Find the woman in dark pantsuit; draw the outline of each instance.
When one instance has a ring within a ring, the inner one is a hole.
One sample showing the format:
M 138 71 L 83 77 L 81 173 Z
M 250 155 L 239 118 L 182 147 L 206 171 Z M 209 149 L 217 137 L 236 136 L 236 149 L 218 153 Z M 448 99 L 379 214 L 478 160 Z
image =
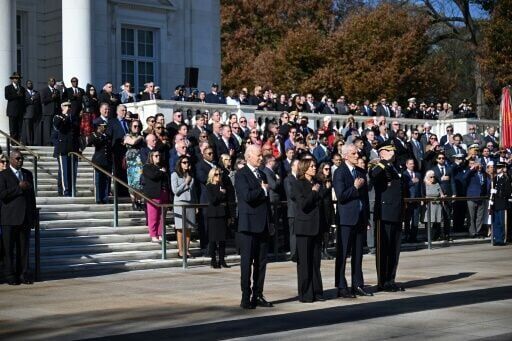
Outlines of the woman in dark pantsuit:
M 229 268 L 225 261 L 225 254 L 227 222 L 227 196 L 225 187 L 223 187 L 221 179 L 222 171 L 220 168 L 212 168 L 209 172 L 206 185 L 208 201 L 209 203 L 207 209 L 207 220 L 209 243 L 209 248 L 211 259 L 211 268 L 220 268 L 222 267 Z M 216 260 L 216 253 L 218 247 L 219 261 Z
M 321 197 L 320 184 L 314 183 L 314 178 L 316 174 L 316 165 L 314 160 L 308 159 L 298 161 L 298 182 L 292 189 L 296 203 L 297 208 L 294 225 L 296 237 L 297 249 L 298 294 L 300 302 L 307 303 L 323 300 L 323 289 L 320 271 L 322 236 L 326 226 L 320 226 L 320 215 L 322 214 L 320 210 Z

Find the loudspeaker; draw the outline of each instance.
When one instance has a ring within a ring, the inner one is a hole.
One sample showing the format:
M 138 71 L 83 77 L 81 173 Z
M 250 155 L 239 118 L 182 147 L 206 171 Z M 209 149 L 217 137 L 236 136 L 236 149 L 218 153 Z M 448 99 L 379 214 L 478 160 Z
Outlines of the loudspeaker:
M 186 67 L 185 70 L 185 77 L 184 86 L 187 88 L 197 88 L 198 84 L 198 68 L 192 67 Z

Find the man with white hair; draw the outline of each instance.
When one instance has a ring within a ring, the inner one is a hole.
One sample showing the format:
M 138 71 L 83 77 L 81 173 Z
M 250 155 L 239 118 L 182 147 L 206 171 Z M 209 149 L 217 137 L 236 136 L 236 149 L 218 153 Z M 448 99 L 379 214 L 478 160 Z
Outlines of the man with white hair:
M 429 122 L 425 122 L 423 125 L 423 133 L 420 139 L 420 142 L 422 146 L 424 151 L 426 150 L 426 146 L 428 143 L 430 138 L 431 132 L 431 127 L 432 127 Z
M 262 162 L 262 155 L 261 148 L 256 145 L 249 145 L 245 152 L 246 165 L 235 174 L 235 188 L 238 201 L 239 222 L 238 226 L 241 260 L 241 281 L 242 297 L 240 306 L 244 309 L 253 309 L 257 306 L 272 307 L 272 303 L 268 302 L 263 295 L 263 291 L 266 269 L 268 245 L 269 237 L 275 233 L 270 223 L 269 187 L 265 175 L 259 168 Z M 251 289 L 251 273 L 253 282 Z
M 357 147 L 352 144 L 346 144 L 341 148 L 342 156 L 345 162 L 336 169 L 333 179 L 333 187 L 338 201 L 339 223 L 339 227 L 337 231 L 337 241 L 335 275 L 335 285 L 337 289 L 337 297 L 350 298 L 357 295 L 362 296 L 374 296 L 365 290 L 362 269 L 363 247 L 370 213 L 369 206 L 368 186 L 366 180 L 366 171 L 356 166 L 359 158 Z M 351 280 L 352 291 L 348 291 L 348 285 L 345 277 L 346 259 L 351 251 L 351 269 L 352 273 Z
M 145 88 L 143 94 L 142 92 L 141 101 L 151 100 L 160 99 L 162 99 L 161 98 L 160 94 L 155 92 L 155 86 L 153 82 L 149 82 L 145 84 Z

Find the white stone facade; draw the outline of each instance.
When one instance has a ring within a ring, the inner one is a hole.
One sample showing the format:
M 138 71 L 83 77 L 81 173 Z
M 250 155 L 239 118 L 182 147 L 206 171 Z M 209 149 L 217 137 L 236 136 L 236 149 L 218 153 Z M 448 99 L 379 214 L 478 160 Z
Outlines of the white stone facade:
M 106 81 L 111 81 L 117 90 L 126 79 L 123 67 L 127 70 L 134 66 L 134 84 L 139 86 L 152 73 L 155 82 L 160 86 L 163 98 L 169 98 L 176 85 L 184 83 L 185 67 L 199 67 L 198 88 L 207 90 L 212 82 L 220 82 L 221 73 L 220 68 L 221 57 L 220 46 L 220 0 L 4 0 L 0 0 L 0 33 L 3 43 L 0 49 L 0 75 L 4 86 L 9 84 L 9 76 L 18 69 L 23 76 L 22 85 L 28 79 L 34 80 L 36 90 L 45 87 L 49 75 L 62 80 L 69 86 L 71 76 L 79 77 L 79 86 L 84 88 L 91 81 L 99 90 Z M 134 41 L 128 41 L 137 53 L 143 50 L 144 57 L 123 55 L 122 38 L 123 28 Z M 0 102 L 0 129 L 8 132 L 8 121 L 5 115 L 6 101 L 2 95 Z M 140 74 L 147 75 L 139 80 Z

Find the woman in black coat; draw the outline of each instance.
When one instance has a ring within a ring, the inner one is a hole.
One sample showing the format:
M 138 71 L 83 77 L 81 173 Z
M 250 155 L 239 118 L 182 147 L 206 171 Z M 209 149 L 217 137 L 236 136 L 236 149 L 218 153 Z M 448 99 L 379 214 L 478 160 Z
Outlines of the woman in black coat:
M 165 204 L 169 202 L 170 187 L 169 176 L 166 168 L 160 162 L 161 155 L 159 151 L 154 150 L 149 153 L 148 162 L 143 167 L 142 180 L 144 184 L 143 189 L 144 194 L 155 201 L 161 204 Z M 161 219 L 161 209 L 148 202 L 147 205 L 147 219 L 149 234 L 151 238 L 152 242 L 161 242 L 162 240 L 163 225 Z
M 226 189 L 221 182 L 222 172 L 219 168 L 212 168 L 209 172 L 206 186 L 208 202 L 209 202 L 207 209 L 207 220 L 209 243 L 209 247 L 211 259 L 211 268 L 220 268 L 222 267 L 229 268 L 225 261 L 225 254 L 227 222 L 227 196 Z M 216 259 L 216 253 L 218 247 L 219 259 L 218 263 Z
M 320 224 L 324 229 L 322 244 L 322 259 L 326 259 L 328 260 L 333 259 L 327 250 L 331 238 L 334 234 L 333 226 L 335 217 L 334 206 L 332 198 L 332 178 L 331 167 L 329 163 L 323 161 L 319 167 L 316 176 L 316 181 L 320 184 L 320 188 L 319 192 L 321 200 L 320 201 Z
M 297 254 L 298 290 L 299 300 L 304 303 L 309 303 L 323 300 L 323 288 L 320 270 L 322 235 L 325 227 L 320 225 L 321 217 L 321 205 L 320 184 L 314 182 L 314 178 L 316 174 L 316 165 L 314 160 L 308 159 L 301 159 L 298 165 L 298 183 L 292 188 L 293 196 L 295 199 L 297 208 L 294 225 L 297 247 Z

